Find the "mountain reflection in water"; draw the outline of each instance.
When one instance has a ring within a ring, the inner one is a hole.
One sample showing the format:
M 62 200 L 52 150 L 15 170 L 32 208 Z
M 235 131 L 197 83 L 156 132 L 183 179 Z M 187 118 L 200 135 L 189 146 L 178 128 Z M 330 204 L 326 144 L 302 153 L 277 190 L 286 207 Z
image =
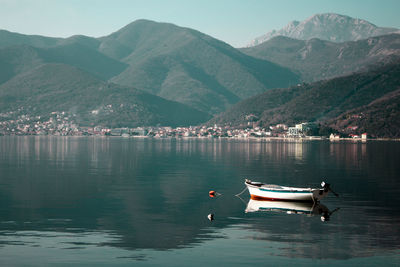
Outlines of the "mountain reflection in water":
M 0 137 L 0 257 L 14 245 L 46 247 L 45 242 L 53 242 L 53 247 L 64 249 L 68 248 L 105 247 L 138 250 L 148 249 L 160 251 L 201 247 L 205 242 L 232 237 L 221 233 L 233 227 L 237 231 L 252 232 L 251 237 L 245 236 L 235 242 L 261 240 L 267 248 L 271 242 L 281 244 L 279 255 L 287 257 L 344 259 L 380 255 L 398 251 L 400 247 L 400 211 L 398 207 L 400 188 L 399 176 L 400 172 L 400 144 L 396 142 L 336 143 L 321 141 L 296 142 L 181 139 L 173 140 L 73 137 L 5 137 Z M 331 195 L 324 199 L 323 203 L 313 207 L 266 207 L 250 200 L 246 211 L 265 209 L 270 210 L 281 209 L 292 212 L 323 216 L 331 209 L 342 207 L 326 222 L 307 216 L 289 216 L 285 213 L 269 212 L 243 212 L 246 208 L 234 195 L 242 190 L 244 177 L 260 177 L 263 181 L 302 187 L 318 185 L 323 178 L 333 185 L 341 196 L 338 200 Z M 209 198 L 208 193 L 211 189 L 223 193 L 218 198 Z M 211 222 L 205 217 L 211 213 L 215 214 L 215 220 Z

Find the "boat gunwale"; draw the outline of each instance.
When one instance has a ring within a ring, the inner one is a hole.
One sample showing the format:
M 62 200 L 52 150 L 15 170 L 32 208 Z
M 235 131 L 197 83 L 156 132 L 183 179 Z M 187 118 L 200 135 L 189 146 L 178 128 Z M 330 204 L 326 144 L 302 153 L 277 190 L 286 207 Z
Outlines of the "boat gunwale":
M 289 187 L 285 186 L 273 185 L 264 184 L 256 185 L 246 182 L 245 181 L 245 185 L 248 186 L 259 189 L 261 191 L 271 192 L 284 193 L 312 193 L 316 190 L 321 190 L 323 189 L 313 188 L 305 188 Z

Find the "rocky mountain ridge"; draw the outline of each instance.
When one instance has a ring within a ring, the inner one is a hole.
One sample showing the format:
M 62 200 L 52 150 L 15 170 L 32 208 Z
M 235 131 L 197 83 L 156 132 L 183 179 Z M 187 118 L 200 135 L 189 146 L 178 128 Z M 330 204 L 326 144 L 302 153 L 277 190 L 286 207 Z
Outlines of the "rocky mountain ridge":
M 322 14 L 317 14 L 310 17 L 303 21 L 293 21 L 287 24 L 286 26 L 279 30 L 273 30 L 261 36 L 256 38 L 249 43 L 247 47 L 255 46 L 267 41 L 277 36 L 283 36 L 301 40 L 309 40 L 315 38 L 335 42 L 340 42 L 355 41 L 381 35 L 397 32 L 399 33 L 399 29 L 391 28 L 379 27 L 365 20 L 333 13 L 324 13 Z

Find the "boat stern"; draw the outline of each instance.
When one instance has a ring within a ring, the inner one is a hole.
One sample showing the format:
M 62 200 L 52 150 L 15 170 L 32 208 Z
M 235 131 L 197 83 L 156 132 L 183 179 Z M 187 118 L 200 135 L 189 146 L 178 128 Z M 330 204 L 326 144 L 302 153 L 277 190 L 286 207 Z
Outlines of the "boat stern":
M 321 188 L 323 189 L 317 189 L 313 190 L 313 197 L 314 201 L 319 201 L 325 197 L 329 192 L 330 191 L 326 188 Z

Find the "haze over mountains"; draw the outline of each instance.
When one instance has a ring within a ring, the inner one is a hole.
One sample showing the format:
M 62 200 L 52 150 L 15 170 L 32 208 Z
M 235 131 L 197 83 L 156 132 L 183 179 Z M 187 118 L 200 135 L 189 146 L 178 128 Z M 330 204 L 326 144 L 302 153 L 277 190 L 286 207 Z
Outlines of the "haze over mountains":
M 138 20 L 107 36 L 96 38 L 78 35 L 67 38 L 54 38 L 26 35 L 0 30 L 0 113 L 11 112 L 22 108 L 27 112 L 42 116 L 55 111 L 64 111 L 73 114 L 81 125 L 131 126 L 164 125 L 170 126 L 199 124 L 206 121 L 213 115 L 217 115 L 212 121 L 229 124 L 240 124 L 247 115 L 255 113 L 263 126 L 269 123 L 295 123 L 304 120 L 312 120 L 329 123 L 333 127 L 344 125 L 332 120 L 341 114 L 350 114 L 354 108 L 381 108 L 384 103 L 392 103 L 399 95 L 392 92 L 398 89 L 399 82 L 396 78 L 400 55 L 400 35 L 394 33 L 374 37 L 370 36 L 396 31 L 396 29 L 379 28 L 365 21 L 334 14 L 319 14 L 291 28 L 291 37 L 308 39 L 302 40 L 281 36 L 275 37 L 254 47 L 236 49 L 225 43 L 195 30 L 166 23 Z M 354 88 L 363 88 L 359 94 L 350 94 Z M 329 103 L 334 99 L 341 105 L 333 107 Z M 223 115 L 218 115 L 232 106 L 239 103 Z M 369 77 L 378 77 L 375 82 L 369 82 Z M 341 42 L 339 37 L 353 41 Z M 335 42 L 318 39 L 314 36 L 331 40 Z M 299 86 L 303 82 L 316 82 Z M 332 107 L 328 111 L 324 105 Z

